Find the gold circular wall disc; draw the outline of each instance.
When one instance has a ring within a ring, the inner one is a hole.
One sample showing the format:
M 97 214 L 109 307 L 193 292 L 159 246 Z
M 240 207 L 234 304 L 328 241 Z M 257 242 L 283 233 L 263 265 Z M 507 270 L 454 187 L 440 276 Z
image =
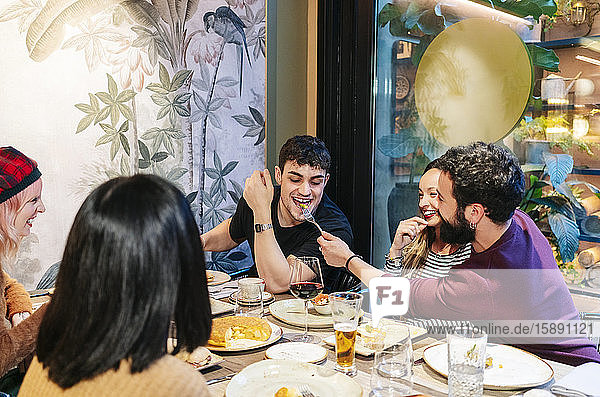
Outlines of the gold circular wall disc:
M 533 69 L 527 48 L 519 36 L 503 23 L 483 18 L 465 19 L 452 25 L 439 34 L 430 44 L 422 57 L 417 70 L 415 84 L 415 99 L 420 119 L 431 135 L 446 146 L 464 145 L 474 141 L 495 142 L 505 137 L 520 120 L 527 106 L 533 85 Z

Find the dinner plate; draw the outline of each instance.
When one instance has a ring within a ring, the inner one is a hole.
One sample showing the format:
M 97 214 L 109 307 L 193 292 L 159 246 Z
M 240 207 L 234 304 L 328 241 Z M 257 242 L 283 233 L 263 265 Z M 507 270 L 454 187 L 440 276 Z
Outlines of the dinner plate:
M 327 350 L 321 346 L 313 343 L 295 342 L 288 342 L 274 345 L 267 349 L 265 353 L 266 358 L 271 359 L 279 359 L 292 360 L 309 363 L 317 363 L 326 359 L 328 354 Z
M 264 291 L 266 292 L 263 292 L 263 304 L 269 304 L 274 301 L 274 296 L 269 292 Z M 257 305 L 257 301 L 241 300 L 240 301 L 240 305 L 245 306 Z M 236 298 L 238 291 L 234 291 L 229 297 L 230 302 L 235 304 L 236 302 Z
M 420 336 L 426 334 L 426 329 L 408 324 L 400 323 L 396 321 L 384 318 L 380 320 L 380 323 L 385 326 L 386 331 L 386 335 L 384 339 L 384 347 L 386 348 L 403 339 L 406 337 L 404 326 L 408 327 L 412 339 Z M 376 351 L 366 346 L 362 337 L 358 334 L 355 346 L 355 352 L 360 355 L 367 356 L 373 355 Z M 322 340 L 328 345 L 334 347 L 335 345 L 335 335 L 330 335 Z M 359 325 L 359 331 L 368 325 L 370 325 L 370 323 Z
M 235 306 L 229 303 L 214 299 L 215 298 L 210 298 L 211 312 L 213 316 L 218 315 L 229 312 L 234 310 Z
M 269 307 L 271 315 L 279 320 L 288 324 L 300 327 L 304 327 L 305 322 L 304 303 L 301 299 L 288 299 L 274 302 Z M 311 328 L 333 328 L 333 320 L 331 315 L 321 315 L 314 309 L 313 304 L 309 301 L 308 320 L 308 326 Z M 361 310 L 361 315 L 363 314 Z
M 548 363 L 531 353 L 507 345 L 493 344 L 486 344 L 486 357 L 492 357 L 492 367 L 484 370 L 484 388 L 498 390 L 513 390 L 538 386 L 549 382 L 554 376 L 553 370 Z M 448 365 L 447 361 L 448 353 L 447 343 L 442 343 L 425 348 L 423 355 L 424 361 L 436 372 L 446 377 L 448 376 Z
M 328 396 L 362 397 L 362 387 L 353 379 L 332 369 L 325 368 L 319 365 L 289 360 L 272 360 L 268 359 L 251 364 L 232 378 L 227 387 L 225 393 L 226 397 L 272 397 L 282 387 L 299 389 L 303 385 L 307 385 L 309 389 L 314 395 L 323 397 Z
M 206 270 L 207 274 L 207 276 L 211 274 L 214 278 L 210 281 L 206 281 L 208 286 L 212 286 L 222 284 L 230 280 L 231 280 L 231 278 L 227 273 L 219 271 L 210 270 Z
M 256 349 L 263 347 L 268 346 L 276 342 L 282 337 L 283 331 L 278 325 L 271 323 L 267 321 L 267 322 L 271 328 L 271 334 L 269 338 L 265 341 L 257 341 L 245 339 L 234 341 L 238 345 L 227 347 L 210 345 L 210 344 L 206 346 L 209 350 L 219 352 L 241 352 Z

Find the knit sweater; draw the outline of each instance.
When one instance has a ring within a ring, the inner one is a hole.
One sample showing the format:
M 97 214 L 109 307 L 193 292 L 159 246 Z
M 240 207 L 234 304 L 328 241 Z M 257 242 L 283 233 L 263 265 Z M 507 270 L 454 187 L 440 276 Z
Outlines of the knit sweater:
M 209 393 L 203 376 L 191 366 L 172 356 L 165 355 L 140 373 L 131 374 L 128 360 L 122 360 L 119 369 L 115 371 L 111 369 L 91 379 L 81 381 L 68 389 L 63 389 L 49 379 L 47 371 L 35 356 L 27 372 L 19 393 L 19 397 L 40 397 L 67 396 L 87 397 L 130 396 L 128 397 L 143 396 L 179 396 L 184 397 L 189 396 L 208 397 Z
M 24 287 L 9 277 L 6 273 L 2 272 L 0 275 L 0 291 L 5 292 L 0 295 L 0 317 L 1 321 L 0 328 L 0 376 L 2 376 L 9 370 L 21 362 L 29 355 L 34 352 L 39 326 L 45 310 L 45 306 L 37 310 L 33 315 L 22 322 L 15 328 L 11 328 L 9 318 L 16 313 L 25 311 L 32 312 L 31 303 Z M 26 295 L 22 295 L 24 291 Z

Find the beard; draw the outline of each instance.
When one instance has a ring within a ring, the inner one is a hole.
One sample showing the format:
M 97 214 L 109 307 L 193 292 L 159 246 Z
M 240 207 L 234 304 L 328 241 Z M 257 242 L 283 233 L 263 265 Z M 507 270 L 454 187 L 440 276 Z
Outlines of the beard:
M 455 216 L 457 224 L 454 225 L 445 220 L 440 213 L 440 217 L 442 222 L 440 226 L 440 239 L 445 242 L 451 244 L 458 244 L 462 245 L 474 241 L 475 237 L 475 230 L 471 229 L 471 228 L 463 213 L 457 209 Z

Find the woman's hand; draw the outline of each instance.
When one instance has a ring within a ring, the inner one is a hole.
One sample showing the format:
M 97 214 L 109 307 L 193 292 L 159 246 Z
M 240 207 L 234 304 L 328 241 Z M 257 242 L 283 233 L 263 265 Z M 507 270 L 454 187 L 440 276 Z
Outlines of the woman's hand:
M 327 264 L 336 267 L 344 267 L 348 258 L 354 254 L 343 240 L 327 232 L 323 232 L 321 236 L 317 240 Z
M 419 217 L 414 217 L 401 221 L 397 227 L 393 242 L 390 248 L 390 257 L 396 257 L 400 256 L 401 250 L 412 241 L 424 230 L 427 225 L 427 221 Z

